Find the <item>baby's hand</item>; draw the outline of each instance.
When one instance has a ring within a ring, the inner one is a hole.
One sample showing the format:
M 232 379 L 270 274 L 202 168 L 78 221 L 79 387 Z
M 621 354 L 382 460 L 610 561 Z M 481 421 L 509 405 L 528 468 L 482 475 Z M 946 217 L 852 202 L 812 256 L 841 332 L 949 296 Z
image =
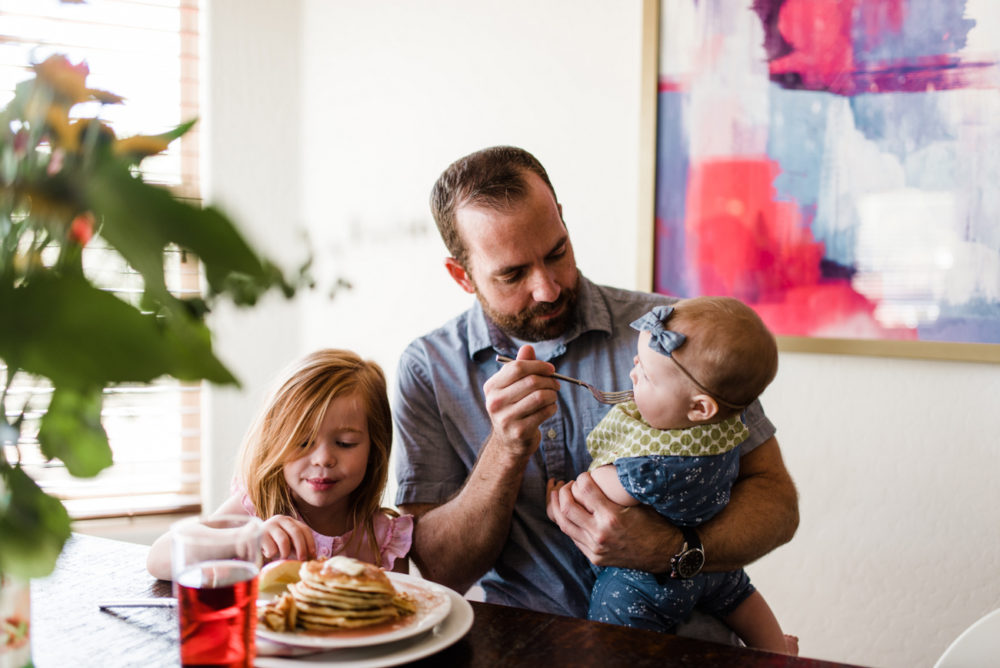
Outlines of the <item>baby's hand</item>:
M 261 545 L 265 562 L 281 559 L 290 559 L 307 560 L 315 557 L 315 544 L 313 534 L 309 527 L 301 521 L 285 515 L 276 515 L 264 521 Z

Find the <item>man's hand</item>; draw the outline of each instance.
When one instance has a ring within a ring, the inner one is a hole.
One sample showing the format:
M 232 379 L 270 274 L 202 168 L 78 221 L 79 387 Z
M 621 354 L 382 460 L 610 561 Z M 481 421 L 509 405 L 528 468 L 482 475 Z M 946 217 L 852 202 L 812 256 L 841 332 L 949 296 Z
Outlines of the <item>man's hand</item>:
M 649 507 L 638 505 L 625 508 L 610 501 L 588 473 L 583 473 L 574 481 L 565 484 L 550 482 L 547 489 L 547 514 L 574 543 L 591 562 L 599 566 L 614 566 L 654 572 L 669 571 L 669 559 L 680 547 L 683 541 L 680 532 Z
M 507 453 L 520 457 L 532 454 L 540 443 L 540 425 L 556 413 L 556 393 L 560 385 L 551 375 L 555 369 L 550 363 L 535 360 L 533 347 L 524 345 L 518 352 L 516 361 L 506 364 L 484 384 L 485 405 L 492 422 L 493 438 Z
M 482 448 L 474 468 L 457 494 L 443 504 L 407 504 L 399 508 L 418 517 L 411 556 L 424 577 L 463 592 L 494 565 L 509 535 L 512 515 L 528 461 L 540 444 L 540 424 L 555 414 L 558 383 L 551 375 L 554 370 L 552 364 L 535 360 L 533 348 L 524 345 L 518 353 L 517 360 L 506 364 L 484 384 L 485 405 L 492 422 L 492 432 Z
M 730 503 L 712 519 L 697 528 L 707 556 L 706 572 L 740 569 L 792 538 L 799 521 L 796 489 L 783 464 L 777 440 L 772 437 L 741 458 L 739 476 L 732 489 Z M 622 507 L 609 500 L 587 472 L 573 482 L 553 491 L 555 497 L 547 500 L 547 514 L 595 565 L 615 566 L 660 573 L 668 571 L 670 558 L 684 543 L 680 531 L 647 506 Z

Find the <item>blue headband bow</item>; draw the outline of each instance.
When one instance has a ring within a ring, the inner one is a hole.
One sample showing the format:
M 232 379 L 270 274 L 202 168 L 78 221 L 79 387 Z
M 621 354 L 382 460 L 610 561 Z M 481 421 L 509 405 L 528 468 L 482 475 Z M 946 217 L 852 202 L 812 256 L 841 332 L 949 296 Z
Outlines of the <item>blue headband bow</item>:
M 666 329 L 664 326 L 674 312 L 674 307 L 662 305 L 654 308 L 643 316 L 629 325 L 639 331 L 649 331 L 651 335 L 648 347 L 671 358 L 680 370 L 701 390 L 714 398 L 722 405 L 732 409 L 741 410 L 745 408 L 745 404 L 738 404 L 730 401 L 710 390 L 693 376 L 672 354 L 685 343 L 686 338 L 684 334 Z
M 638 331 L 649 331 L 651 335 L 649 347 L 662 354 L 672 357 L 671 353 L 683 345 L 687 338 L 684 334 L 666 329 L 664 325 L 674 312 L 674 306 L 658 306 L 630 324 L 632 328 Z

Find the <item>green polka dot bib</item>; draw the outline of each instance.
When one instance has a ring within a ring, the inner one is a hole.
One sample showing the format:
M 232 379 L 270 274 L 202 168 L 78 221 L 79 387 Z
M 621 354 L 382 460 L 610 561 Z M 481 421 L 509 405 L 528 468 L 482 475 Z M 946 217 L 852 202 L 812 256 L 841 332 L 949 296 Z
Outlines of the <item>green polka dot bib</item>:
M 590 433 L 587 438 L 587 447 L 593 459 L 590 469 L 609 464 L 622 457 L 637 457 L 653 455 L 700 456 L 723 454 L 735 448 L 749 436 L 749 431 L 737 414 L 721 422 L 682 429 L 661 430 L 653 428 L 642 420 L 635 401 L 615 405 Z

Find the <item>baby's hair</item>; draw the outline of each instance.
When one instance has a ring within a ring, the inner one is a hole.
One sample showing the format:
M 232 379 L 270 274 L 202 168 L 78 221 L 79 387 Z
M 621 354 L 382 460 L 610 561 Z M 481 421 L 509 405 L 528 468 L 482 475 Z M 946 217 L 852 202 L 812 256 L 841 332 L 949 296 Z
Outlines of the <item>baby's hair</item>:
M 350 521 L 356 538 L 364 531 L 368 534 L 374 555 L 379 553 L 374 539 L 373 516 L 381 510 L 381 501 L 387 480 L 392 433 L 392 423 L 384 373 L 378 364 L 363 359 L 351 351 L 335 349 L 322 349 L 308 355 L 290 367 L 245 436 L 239 459 L 239 477 L 259 517 L 266 519 L 279 514 L 296 515 L 293 499 L 284 477 L 283 464 L 303 456 L 302 445 L 314 443 L 330 403 L 338 397 L 357 395 L 366 413 L 370 442 L 370 450 L 364 479 L 351 496 L 349 505 Z
M 737 299 L 728 297 L 698 297 L 682 300 L 674 305 L 675 310 L 667 324 L 667 328 L 687 335 L 687 341 L 673 353 L 684 366 L 710 390 L 738 405 L 745 406 L 758 397 L 776 376 L 778 362 L 778 353 L 774 337 L 754 310 Z

